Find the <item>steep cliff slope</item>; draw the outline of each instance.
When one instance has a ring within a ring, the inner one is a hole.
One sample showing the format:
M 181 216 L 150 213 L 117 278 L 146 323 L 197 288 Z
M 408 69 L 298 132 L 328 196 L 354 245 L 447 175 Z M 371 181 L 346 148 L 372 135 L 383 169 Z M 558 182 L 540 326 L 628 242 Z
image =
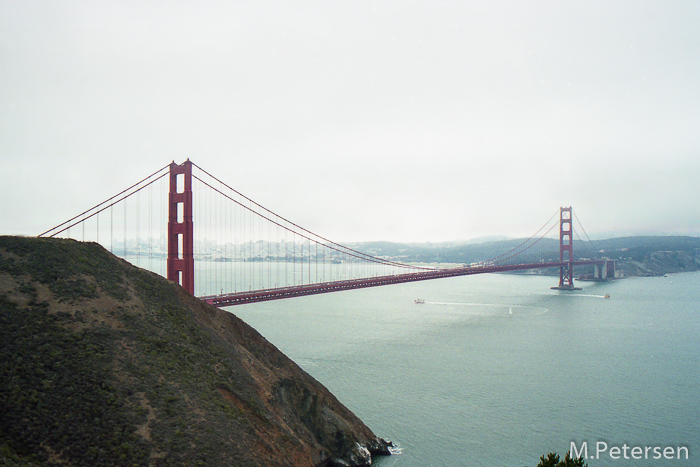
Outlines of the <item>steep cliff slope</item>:
M 71 240 L 0 237 L 0 459 L 8 465 L 135 465 L 278 466 L 367 465 L 370 453 L 388 453 L 387 445 L 323 387 L 240 319 L 191 297 L 178 286 L 115 257 L 96 244 L 79 243 Z

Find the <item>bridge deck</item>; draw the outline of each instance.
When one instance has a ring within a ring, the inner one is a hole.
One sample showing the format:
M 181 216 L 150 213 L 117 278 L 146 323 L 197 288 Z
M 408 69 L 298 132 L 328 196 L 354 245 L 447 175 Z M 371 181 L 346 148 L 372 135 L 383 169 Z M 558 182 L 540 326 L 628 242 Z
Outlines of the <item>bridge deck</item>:
M 287 287 L 200 297 L 203 300 L 217 307 L 222 307 L 302 296 L 387 285 L 467 275 L 504 272 L 522 270 L 562 267 L 569 262 L 553 262 L 495 266 L 466 267 L 443 269 L 413 273 L 358 279 L 311 284 Z M 605 260 L 572 261 L 573 266 L 581 265 L 602 264 Z

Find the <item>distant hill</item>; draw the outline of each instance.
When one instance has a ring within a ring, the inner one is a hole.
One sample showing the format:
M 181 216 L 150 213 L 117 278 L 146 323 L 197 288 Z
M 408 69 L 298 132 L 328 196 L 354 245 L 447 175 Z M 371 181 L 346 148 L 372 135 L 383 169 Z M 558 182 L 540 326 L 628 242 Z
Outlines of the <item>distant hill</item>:
M 574 240 L 574 258 L 605 257 L 618 260 L 618 268 L 622 270 L 626 276 L 643 276 L 700 270 L 700 238 L 681 236 L 648 236 L 616 238 L 586 242 Z M 505 240 L 476 243 L 401 244 L 386 242 L 375 242 L 359 243 L 354 246 L 364 252 L 405 262 L 470 264 L 476 262 L 489 260 L 501 256 L 522 244 L 526 239 L 509 239 Z M 559 256 L 559 241 L 551 239 L 543 239 L 534 247 L 518 256 L 523 263 L 536 262 L 542 257 L 548 260 L 557 260 Z
M 96 244 L 45 238 L 0 237 L 0 465 L 139 466 L 285 466 L 368 465 L 370 452 L 388 454 L 388 446 L 322 386 L 239 318 L 194 299 L 178 286 L 115 257 Z
M 618 259 L 618 268 L 622 269 L 626 276 L 654 276 L 682 272 L 688 272 L 700 270 L 700 238 L 696 237 L 676 236 L 647 236 L 643 237 L 626 237 L 597 241 L 593 243 L 601 250 L 600 255 L 611 258 Z

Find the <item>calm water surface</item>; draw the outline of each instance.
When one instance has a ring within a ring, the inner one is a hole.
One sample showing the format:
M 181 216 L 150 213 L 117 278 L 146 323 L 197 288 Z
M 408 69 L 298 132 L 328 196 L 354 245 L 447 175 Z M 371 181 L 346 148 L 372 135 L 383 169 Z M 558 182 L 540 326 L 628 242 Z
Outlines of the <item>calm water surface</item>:
M 536 466 L 539 456 L 553 450 L 563 455 L 573 443 L 587 442 L 591 456 L 598 441 L 613 446 L 687 446 L 690 460 L 613 460 L 607 453 L 599 459 L 588 459 L 589 466 L 640 465 L 700 465 L 700 273 L 690 273 L 658 278 L 632 278 L 604 284 L 578 283 L 584 290 L 573 292 L 552 291 L 556 278 L 535 276 L 487 275 L 462 277 L 313 296 L 230 308 L 321 382 L 376 432 L 400 446 L 400 454 L 375 462 L 382 467 L 471 466 Z M 424 298 L 427 304 L 414 304 L 416 298 Z

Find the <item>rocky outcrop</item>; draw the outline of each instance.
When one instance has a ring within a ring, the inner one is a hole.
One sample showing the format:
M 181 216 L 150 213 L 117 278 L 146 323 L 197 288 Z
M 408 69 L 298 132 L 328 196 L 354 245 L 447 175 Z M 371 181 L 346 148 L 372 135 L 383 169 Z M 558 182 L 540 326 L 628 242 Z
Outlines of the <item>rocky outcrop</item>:
M 95 466 L 128 465 L 151 466 L 203 465 L 290 466 L 369 466 L 373 455 L 388 454 L 390 444 L 381 439 L 318 382 L 237 317 L 193 298 L 177 285 L 116 258 L 97 245 L 66 240 L 0 237 L 0 459 L 13 464 Z

